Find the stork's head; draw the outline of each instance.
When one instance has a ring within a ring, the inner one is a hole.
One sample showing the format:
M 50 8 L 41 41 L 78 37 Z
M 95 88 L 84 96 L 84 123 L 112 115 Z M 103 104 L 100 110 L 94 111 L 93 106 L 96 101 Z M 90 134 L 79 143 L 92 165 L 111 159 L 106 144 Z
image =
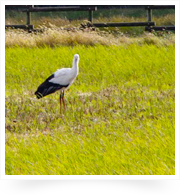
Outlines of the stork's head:
M 73 63 L 78 63 L 79 61 L 79 55 L 77 54 L 74 55 Z

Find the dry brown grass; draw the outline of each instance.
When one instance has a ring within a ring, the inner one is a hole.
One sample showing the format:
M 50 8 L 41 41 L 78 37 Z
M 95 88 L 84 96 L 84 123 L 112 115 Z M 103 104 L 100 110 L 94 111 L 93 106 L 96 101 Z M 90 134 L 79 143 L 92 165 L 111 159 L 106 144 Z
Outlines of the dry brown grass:
M 99 45 L 119 45 L 140 44 L 138 45 L 147 44 L 153 44 L 159 46 L 164 46 L 175 43 L 175 39 L 174 34 L 168 34 L 164 33 L 159 37 L 154 34 L 150 33 L 144 33 L 143 35 L 136 37 L 130 37 L 119 33 L 119 36 L 115 36 L 111 33 L 98 31 L 93 31 L 89 29 L 85 30 L 81 30 L 74 28 L 68 30 L 57 28 L 50 26 L 53 28 L 44 28 L 42 32 L 29 33 L 25 31 L 21 30 L 14 30 L 16 29 L 7 30 L 5 36 L 5 46 L 8 47 L 20 46 L 21 47 L 39 47 L 48 46 L 52 47 L 56 46 L 65 45 L 71 46 L 78 45 L 92 45 L 90 46 Z
M 162 17 L 152 17 L 152 20 L 155 21 L 157 26 L 170 26 L 175 25 L 175 15 L 173 14 L 168 14 Z
M 67 45 L 78 45 L 76 44 L 85 45 L 98 45 L 96 44 L 104 45 L 108 45 L 115 44 L 115 41 L 112 36 L 108 36 L 113 38 L 111 40 L 110 38 L 106 39 L 105 37 L 99 35 L 95 32 L 70 31 L 64 30 L 58 30 L 49 28 L 43 31 L 45 32 L 41 33 L 30 33 L 20 30 L 9 30 L 6 32 L 6 36 L 5 43 L 6 47 L 18 46 L 23 47 L 36 47 L 49 46 L 54 47 L 52 46 Z
M 47 26 L 45 27 L 50 27 L 51 25 L 51 24 L 56 26 L 59 27 L 70 25 L 70 26 L 79 25 L 79 24 L 84 22 L 84 20 L 74 20 L 70 21 L 67 19 L 63 19 L 59 17 L 49 18 L 51 17 L 41 17 L 37 19 L 32 17 L 32 22 L 31 22 L 34 26 L 38 28 L 43 25 Z M 146 16 L 142 17 L 130 17 L 119 15 L 120 16 L 115 15 L 117 16 L 107 17 L 102 17 L 94 18 L 93 22 L 135 22 L 143 22 L 147 21 L 147 20 Z M 152 17 L 152 21 L 156 22 L 157 25 L 174 25 L 175 23 L 175 15 L 173 14 L 168 14 L 164 16 L 158 16 L 160 17 L 154 16 Z M 25 15 L 21 15 L 21 19 L 13 18 L 12 17 L 6 18 L 5 24 L 24 24 L 26 23 L 26 19 Z
M 35 28 L 39 28 L 42 32 L 30 33 L 20 30 L 6 30 L 6 47 L 20 46 L 21 47 L 41 47 L 46 45 L 51 47 L 55 46 L 64 45 L 78 45 L 76 44 L 85 45 L 115 45 L 140 44 L 168 45 L 176 42 L 173 34 L 168 35 L 164 31 L 161 36 L 157 36 L 151 33 L 143 33 L 144 28 L 140 27 L 133 27 L 111 28 L 104 28 L 105 31 L 100 31 L 97 29 L 93 32 L 92 28 L 80 29 L 81 24 L 85 24 L 88 22 L 84 20 L 75 20 L 69 21 L 68 19 L 64 19 L 57 17 L 52 18 L 48 17 L 43 17 L 36 19 L 32 17 L 32 24 L 34 24 Z M 118 15 L 110 17 L 102 17 L 94 18 L 93 22 L 97 23 L 100 22 L 137 22 L 146 21 L 146 17 L 129 17 Z M 168 14 L 163 17 L 153 17 L 152 20 L 156 22 L 156 25 L 174 25 L 175 21 L 175 17 L 174 14 Z M 11 18 L 6 18 L 6 24 L 24 24 L 26 19 L 25 17 L 18 17 L 22 19 L 19 21 L 15 18 L 9 17 Z

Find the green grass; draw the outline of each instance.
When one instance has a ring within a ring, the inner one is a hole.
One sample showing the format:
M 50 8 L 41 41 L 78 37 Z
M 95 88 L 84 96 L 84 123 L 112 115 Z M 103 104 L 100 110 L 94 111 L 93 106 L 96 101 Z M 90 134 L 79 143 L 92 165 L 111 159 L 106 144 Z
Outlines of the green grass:
M 41 48 L 6 48 L 6 114 L 6 175 L 52 174 L 57 175 L 83 174 L 92 175 L 128 175 L 147 175 L 151 174 L 158 175 L 171 175 L 175 174 L 175 96 L 175 50 L 174 45 L 163 46 L 130 44 L 126 46 L 82 46 L 67 47 L 69 46 L 51 48 L 47 47 Z M 67 109 L 63 116 L 59 114 L 59 92 L 55 93 L 39 100 L 35 98 L 34 93 L 40 83 L 58 68 L 71 66 L 74 53 L 80 54 L 79 75 L 75 82 L 65 94 Z

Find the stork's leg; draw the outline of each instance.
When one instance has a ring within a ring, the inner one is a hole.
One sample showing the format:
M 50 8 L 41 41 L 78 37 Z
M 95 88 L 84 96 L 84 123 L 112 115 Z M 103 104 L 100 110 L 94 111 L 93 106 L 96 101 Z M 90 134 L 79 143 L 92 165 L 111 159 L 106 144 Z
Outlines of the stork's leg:
M 64 110 L 66 110 L 66 107 L 64 97 L 64 90 L 62 94 L 62 99 L 64 107 Z
M 62 98 L 62 93 L 60 93 L 60 115 L 62 112 L 61 106 Z

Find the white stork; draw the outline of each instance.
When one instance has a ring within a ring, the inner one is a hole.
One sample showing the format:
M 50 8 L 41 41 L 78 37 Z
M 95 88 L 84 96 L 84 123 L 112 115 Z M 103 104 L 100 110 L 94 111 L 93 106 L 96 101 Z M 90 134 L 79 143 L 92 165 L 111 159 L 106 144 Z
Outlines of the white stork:
M 78 54 L 75 54 L 73 59 L 73 63 L 72 68 L 65 68 L 59 69 L 53 74 L 49 77 L 40 85 L 35 93 L 35 94 L 37 97 L 39 99 L 45 96 L 55 92 L 58 90 L 60 90 L 60 113 L 61 111 L 61 102 L 63 102 L 64 107 L 64 111 L 66 107 L 65 108 L 64 94 L 64 90 L 68 88 L 74 81 L 78 74 L 78 70 L 79 56 Z

